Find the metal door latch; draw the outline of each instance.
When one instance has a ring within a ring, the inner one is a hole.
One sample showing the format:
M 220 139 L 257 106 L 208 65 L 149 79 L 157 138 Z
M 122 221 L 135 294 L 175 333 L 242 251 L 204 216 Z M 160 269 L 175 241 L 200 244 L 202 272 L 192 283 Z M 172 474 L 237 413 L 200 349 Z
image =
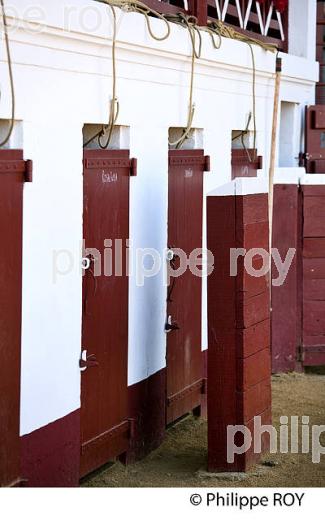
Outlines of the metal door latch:
M 83 350 L 79 362 L 79 366 L 81 371 L 84 371 L 88 368 L 94 367 L 99 365 L 95 355 L 93 354 L 87 355 L 87 350 Z
M 85 257 L 83 258 L 82 258 L 81 262 L 81 266 L 84 271 L 85 269 L 85 271 L 89 269 L 91 264 L 91 261 L 89 257 Z
M 167 261 L 171 262 L 173 261 L 175 257 L 175 253 L 174 253 L 173 249 L 169 248 L 166 253 L 166 257 Z
M 168 333 L 175 330 L 179 330 L 180 328 L 177 322 L 172 322 L 172 316 L 168 316 L 167 323 L 166 321 L 165 328 L 165 332 Z

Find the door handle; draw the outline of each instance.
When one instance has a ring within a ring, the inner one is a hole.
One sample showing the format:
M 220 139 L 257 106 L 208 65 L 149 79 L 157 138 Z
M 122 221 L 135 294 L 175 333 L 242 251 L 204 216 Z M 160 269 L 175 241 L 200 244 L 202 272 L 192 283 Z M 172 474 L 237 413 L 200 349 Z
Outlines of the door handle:
M 168 333 L 172 331 L 179 330 L 180 328 L 177 322 L 172 322 L 172 317 L 170 316 L 168 316 L 168 319 L 165 325 L 165 332 Z
M 99 364 L 94 354 L 87 355 L 87 350 L 83 350 L 79 362 L 79 366 L 81 370 L 82 371 L 84 371 L 88 368 L 99 366 Z

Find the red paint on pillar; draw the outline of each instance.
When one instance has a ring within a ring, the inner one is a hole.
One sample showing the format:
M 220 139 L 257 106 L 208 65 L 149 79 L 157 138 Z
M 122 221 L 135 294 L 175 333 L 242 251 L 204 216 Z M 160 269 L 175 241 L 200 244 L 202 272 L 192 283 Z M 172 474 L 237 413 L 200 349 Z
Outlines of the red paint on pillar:
M 255 454 L 253 445 L 245 454 L 236 455 L 233 463 L 227 461 L 227 425 L 242 425 L 252 432 L 255 417 L 260 417 L 262 424 L 271 424 L 270 355 L 270 313 L 268 281 L 266 275 L 258 278 L 245 272 L 243 259 L 238 262 L 237 276 L 230 276 L 230 248 L 261 248 L 268 249 L 268 200 L 266 194 L 240 196 L 218 196 L 208 197 L 207 208 L 208 249 L 215 255 L 215 269 L 208 279 L 208 320 L 209 338 L 208 361 L 208 466 L 210 471 L 245 471 L 260 458 L 260 453 Z M 262 435 L 262 451 L 266 450 L 269 442 L 267 433 Z M 261 260 L 256 257 L 253 263 L 255 269 L 261 266 Z M 240 434 L 235 440 L 241 445 Z

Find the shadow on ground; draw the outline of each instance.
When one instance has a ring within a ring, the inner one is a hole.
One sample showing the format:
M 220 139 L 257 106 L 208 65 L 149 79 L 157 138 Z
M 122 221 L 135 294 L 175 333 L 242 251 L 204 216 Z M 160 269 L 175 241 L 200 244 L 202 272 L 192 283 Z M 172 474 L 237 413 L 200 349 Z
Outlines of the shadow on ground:
M 312 463 L 311 454 L 268 454 L 263 459 L 263 463 L 255 467 L 242 481 L 231 481 L 207 476 L 205 472 L 207 457 L 207 425 L 205 421 L 190 416 L 168 430 L 163 444 L 142 461 L 126 467 L 119 463 L 109 465 L 83 481 L 82 486 L 89 487 L 243 487 L 325 487 L 325 455 L 323 455 L 319 464 Z M 302 416 L 310 416 L 310 425 L 325 425 L 325 375 L 321 374 L 293 374 L 274 376 L 272 381 L 273 401 L 273 424 L 279 430 L 280 416 L 298 416 L 300 425 Z M 322 434 L 322 443 L 325 447 L 325 434 Z

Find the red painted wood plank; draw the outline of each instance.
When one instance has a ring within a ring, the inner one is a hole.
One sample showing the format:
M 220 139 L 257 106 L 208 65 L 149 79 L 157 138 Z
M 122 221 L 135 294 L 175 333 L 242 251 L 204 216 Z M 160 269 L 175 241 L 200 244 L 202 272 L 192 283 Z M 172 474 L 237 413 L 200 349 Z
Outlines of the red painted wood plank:
M 305 335 L 310 336 L 315 336 L 324 335 L 324 341 L 325 339 L 325 301 L 304 301 L 303 308 L 303 330 Z
M 264 259 L 260 256 L 255 256 L 250 266 L 254 271 L 255 276 L 252 275 L 251 271 L 245 268 L 244 262 L 244 258 L 240 257 L 237 264 L 238 268 L 238 274 L 236 278 L 236 287 L 237 291 L 245 293 L 245 297 L 249 297 L 257 295 L 269 290 L 269 274 L 261 276 L 260 275 L 265 266 Z
M 306 208 L 305 209 L 304 216 L 304 220 L 303 237 L 325 237 L 325 218 L 321 215 L 308 215 Z M 312 199 L 308 198 L 307 200 Z
M 306 301 L 310 300 L 317 301 L 325 301 L 325 279 L 305 279 L 303 284 L 304 300 Z
M 246 196 L 236 196 L 236 213 L 237 225 L 240 229 L 244 225 L 252 224 L 259 222 L 268 222 L 268 212 L 267 208 L 265 204 L 265 194 L 258 194 L 254 195 L 250 195 L 249 198 Z
M 305 238 L 304 240 L 303 253 L 303 257 L 306 258 L 325 258 L 325 238 Z
M 251 445 L 247 452 L 241 455 L 238 455 L 238 470 L 241 471 L 249 469 L 260 460 L 261 454 L 262 453 L 266 452 L 269 448 L 270 443 L 269 434 L 266 432 L 263 433 L 261 439 L 261 453 L 257 451 L 257 448 L 254 444 L 254 419 L 250 419 L 252 420 L 245 425 L 250 431 L 253 440 Z M 272 425 L 272 412 L 270 407 L 269 409 L 265 410 L 261 416 L 261 425 Z
M 303 348 L 305 348 L 325 345 L 325 337 L 323 333 L 319 334 L 320 335 L 315 334 L 311 335 L 304 333 L 303 340 Z
M 302 188 L 304 199 L 308 197 L 325 197 L 325 186 L 321 185 L 308 185 L 310 186 L 304 185 L 306 186 L 302 186 Z
M 237 356 L 240 358 L 246 358 L 264 349 L 269 348 L 270 344 L 270 318 L 265 320 L 251 327 L 246 329 L 242 329 L 237 331 Z
M 270 296 L 268 291 L 267 291 L 259 295 L 247 298 L 238 296 L 237 303 L 237 328 L 247 328 L 258 323 L 268 319 L 270 311 Z
M 238 359 L 237 366 L 237 391 L 242 391 L 246 390 L 260 382 L 270 377 L 271 369 L 270 349 L 267 348 L 247 358 L 243 359 Z
M 292 262 L 283 286 L 272 286 L 272 368 L 274 372 L 287 372 L 295 369 L 298 343 L 298 329 L 301 325 L 299 317 L 298 304 L 298 252 Z M 300 237 L 298 233 L 298 228 L 299 194 L 297 185 L 275 185 L 274 190 L 273 233 L 272 241 L 273 245 L 279 252 L 281 259 L 285 258 L 290 248 L 298 250 Z M 272 261 L 272 279 L 278 278 L 278 270 Z
M 269 229 L 268 222 L 264 221 L 260 222 L 248 224 L 243 227 L 237 229 L 237 247 L 242 247 L 248 251 L 254 248 L 259 248 L 268 251 L 269 247 L 268 237 Z
M 214 252 L 214 269 L 212 273 L 209 277 L 208 292 L 208 318 L 210 325 L 218 321 L 218 329 L 224 329 L 235 328 L 236 324 L 236 303 L 234 295 L 236 291 L 236 279 L 230 276 L 230 248 L 236 248 L 235 226 L 236 210 L 234 197 L 218 197 L 217 204 L 215 198 L 207 197 L 207 218 L 209 222 L 209 226 L 207 240 L 207 245 L 208 249 Z
M 314 353 L 306 351 L 304 355 L 304 366 L 321 366 L 325 365 L 325 354 L 323 353 Z
M 309 258 L 303 260 L 303 276 L 305 280 L 309 280 L 313 279 L 317 280 L 321 279 L 325 279 L 325 262 L 323 258 Z
M 271 385 L 270 380 L 269 378 L 248 389 L 243 392 L 237 392 L 237 399 L 239 406 L 243 411 L 243 418 L 242 424 L 246 424 L 249 421 L 256 416 L 261 414 L 270 407 L 271 397 Z

